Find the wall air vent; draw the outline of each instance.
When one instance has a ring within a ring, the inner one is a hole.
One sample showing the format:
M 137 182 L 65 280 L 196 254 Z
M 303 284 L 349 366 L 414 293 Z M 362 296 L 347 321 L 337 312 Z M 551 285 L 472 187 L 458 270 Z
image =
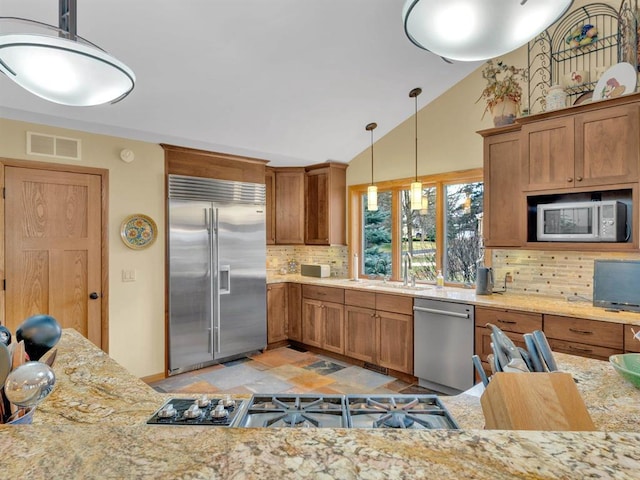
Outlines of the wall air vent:
M 81 139 L 68 138 L 32 132 L 27 132 L 27 154 L 74 160 L 81 160 Z

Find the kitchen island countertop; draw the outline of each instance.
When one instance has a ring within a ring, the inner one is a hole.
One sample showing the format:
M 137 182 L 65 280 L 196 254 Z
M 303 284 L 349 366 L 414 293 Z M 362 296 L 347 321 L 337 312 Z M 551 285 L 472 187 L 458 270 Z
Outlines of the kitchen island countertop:
M 446 478 L 490 479 L 515 478 L 636 478 L 640 468 L 640 459 L 637 454 L 640 437 L 639 391 L 621 379 L 606 362 L 556 354 L 561 368 L 573 374 L 599 432 L 482 431 L 483 421 L 478 398 L 466 395 L 441 398 L 463 429 L 459 431 L 415 431 L 340 429 L 262 429 L 146 426 L 145 421 L 170 395 L 157 393 L 73 330 L 65 330 L 58 346 L 58 355 L 54 367 L 58 380 L 55 390 L 36 412 L 32 425 L 0 427 L 0 465 L 4 478 L 50 479 L 55 478 L 203 478 L 265 479 L 270 478 Z
M 421 285 L 405 288 L 400 282 L 391 282 L 385 283 L 379 280 L 365 280 L 355 281 L 347 279 L 309 277 L 300 275 L 270 275 L 267 282 L 271 284 L 289 282 L 347 289 L 355 289 L 373 292 L 401 295 L 462 303 L 468 303 L 481 306 L 530 312 L 550 314 L 634 325 L 640 326 L 640 313 L 617 311 L 612 311 L 602 308 L 593 306 L 591 302 L 575 297 L 570 301 L 564 298 L 552 297 L 534 294 L 529 295 L 517 294 L 508 292 L 489 295 L 476 295 L 475 289 L 452 287 L 444 287 L 439 289 L 432 285 Z

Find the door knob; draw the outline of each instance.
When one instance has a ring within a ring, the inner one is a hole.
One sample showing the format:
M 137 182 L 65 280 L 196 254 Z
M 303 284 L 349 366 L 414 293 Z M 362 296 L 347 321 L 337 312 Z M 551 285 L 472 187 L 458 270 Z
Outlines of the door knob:
M 99 298 L 99 294 L 96 292 L 92 292 L 91 294 L 90 292 L 89 298 L 93 300 L 97 299 Z

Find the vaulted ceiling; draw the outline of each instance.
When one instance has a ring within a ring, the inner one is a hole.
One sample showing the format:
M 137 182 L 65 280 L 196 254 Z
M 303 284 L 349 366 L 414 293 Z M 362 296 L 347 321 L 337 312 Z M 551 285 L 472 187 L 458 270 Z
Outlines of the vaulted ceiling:
M 153 142 L 168 143 L 271 160 L 273 166 L 304 165 L 332 160 L 347 162 L 367 147 L 371 139 L 364 126 L 371 121 L 378 122 L 377 139 L 413 114 L 414 104 L 407 94 L 414 87 L 421 86 L 420 109 L 475 69 L 479 63 L 445 63 L 438 57 L 411 44 L 404 34 L 401 17 L 403 0 L 108 0 L 78 0 L 78 34 L 93 42 L 133 69 L 138 79 L 132 94 L 117 104 L 78 108 L 55 105 L 30 94 L 0 74 L 0 117 L 9 118 Z M 0 16 L 16 16 L 58 25 L 58 0 L 0 0 Z

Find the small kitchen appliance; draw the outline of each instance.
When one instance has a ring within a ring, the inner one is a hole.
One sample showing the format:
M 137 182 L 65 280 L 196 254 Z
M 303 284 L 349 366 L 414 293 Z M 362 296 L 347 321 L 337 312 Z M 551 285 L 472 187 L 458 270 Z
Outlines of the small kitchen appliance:
M 325 264 L 326 265 L 318 264 L 301 264 L 301 275 L 304 276 L 314 277 L 321 278 L 330 277 L 330 266 Z
M 491 267 L 478 266 L 477 270 L 476 281 L 476 295 L 491 295 L 493 292 L 494 284 L 494 280 L 493 271 Z
M 219 398 L 209 398 L 204 395 L 198 398 L 174 398 L 169 400 L 147 421 L 148 425 L 196 426 L 210 426 L 225 427 L 236 426 L 240 413 L 245 408 L 246 400 L 234 400 L 229 395 Z
M 612 200 L 613 201 L 600 201 L 541 204 L 537 205 L 537 241 L 574 242 L 623 242 L 628 239 L 626 214 L 627 210 L 624 203 Z

